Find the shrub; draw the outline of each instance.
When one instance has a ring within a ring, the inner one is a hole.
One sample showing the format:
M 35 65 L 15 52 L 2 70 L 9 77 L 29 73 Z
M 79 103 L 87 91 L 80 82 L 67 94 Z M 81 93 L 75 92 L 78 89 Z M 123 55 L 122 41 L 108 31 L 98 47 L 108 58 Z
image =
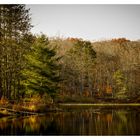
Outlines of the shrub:
M 0 105 L 7 105 L 9 102 L 7 98 L 3 97 L 2 97 L 0 101 Z

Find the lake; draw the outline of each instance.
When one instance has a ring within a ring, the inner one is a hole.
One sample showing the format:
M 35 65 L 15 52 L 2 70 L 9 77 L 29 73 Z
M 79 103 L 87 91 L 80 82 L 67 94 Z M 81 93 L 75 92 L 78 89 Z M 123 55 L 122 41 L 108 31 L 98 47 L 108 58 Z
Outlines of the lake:
M 96 135 L 94 136 L 101 135 L 140 135 L 140 107 L 138 106 L 134 107 L 126 106 L 122 107 L 112 106 L 105 106 L 107 107 L 99 106 L 66 106 L 68 107 L 64 107 L 64 112 L 49 113 L 45 115 L 37 116 L 33 116 L 11 117 L 4 117 L 0 118 L 0 135 L 46 135 L 44 136 L 51 135 L 92 135 L 90 136 Z

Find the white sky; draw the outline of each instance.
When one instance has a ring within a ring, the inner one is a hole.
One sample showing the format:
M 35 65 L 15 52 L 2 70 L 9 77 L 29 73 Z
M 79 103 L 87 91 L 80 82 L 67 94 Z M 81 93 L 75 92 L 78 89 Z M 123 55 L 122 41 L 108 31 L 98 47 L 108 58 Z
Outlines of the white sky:
M 34 27 L 31 31 L 34 33 L 39 33 L 41 32 L 46 34 L 50 37 L 55 36 L 72 37 L 76 37 L 90 40 L 94 40 L 109 39 L 114 38 L 125 37 L 131 40 L 135 40 L 140 39 L 140 5 L 47 5 L 43 5 L 39 4 L 41 5 L 27 5 L 27 8 L 30 8 L 30 11 L 32 19 L 32 23 Z

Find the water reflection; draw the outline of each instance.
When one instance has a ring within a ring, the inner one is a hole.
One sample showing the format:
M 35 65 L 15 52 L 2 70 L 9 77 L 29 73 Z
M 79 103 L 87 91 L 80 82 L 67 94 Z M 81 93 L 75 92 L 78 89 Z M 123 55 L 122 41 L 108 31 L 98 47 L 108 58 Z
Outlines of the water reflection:
M 7 117 L 3 118 L 0 118 L 0 135 L 140 135 L 140 127 L 139 129 L 140 122 L 140 118 L 139 109 L 137 108 L 114 108 L 81 108 L 77 109 L 68 109 L 69 111 L 62 112 L 56 113 L 48 113 L 47 115 L 41 116 L 20 117 L 16 118 L 11 118 Z

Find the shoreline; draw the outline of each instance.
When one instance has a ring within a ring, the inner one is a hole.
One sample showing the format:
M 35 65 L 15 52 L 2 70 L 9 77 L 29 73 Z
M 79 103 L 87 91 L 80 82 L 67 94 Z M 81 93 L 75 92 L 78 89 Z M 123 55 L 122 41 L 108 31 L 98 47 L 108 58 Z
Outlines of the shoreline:
M 61 103 L 58 105 L 63 106 L 140 106 L 140 103 Z
M 92 107 L 90 106 L 99 107 L 116 107 L 114 106 L 118 107 L 116 106 L 121 107 L 128 107 L 126 106 L 135 107 L 139 107 L 140 105 L 140 103 L 58 103 L 56 108 L 49 109 L 43 112 L 32 111 L 15 110 L 4 107 L 5 108 L 1 107 L 0 108 L 0 117 L 11 116 L 23 116 L 38 115 L 45 115 L 47 113 L 51 113 L 60 112 L 64 110 L 60 107 L 75 107 L 73 106 L 78 107 L 83 106 Z

